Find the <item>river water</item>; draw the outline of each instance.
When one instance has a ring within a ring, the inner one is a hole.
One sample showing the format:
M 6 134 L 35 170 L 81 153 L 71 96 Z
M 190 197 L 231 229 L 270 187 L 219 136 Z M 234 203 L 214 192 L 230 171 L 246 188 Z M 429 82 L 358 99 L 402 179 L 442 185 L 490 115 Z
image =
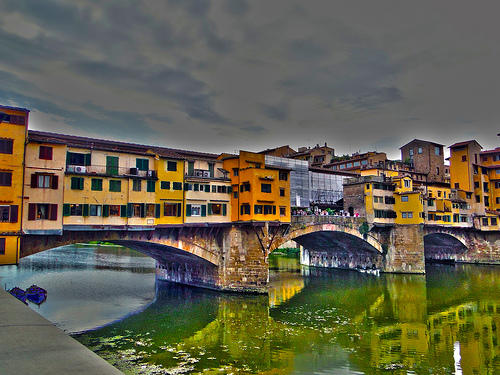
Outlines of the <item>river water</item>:
M 128 374 L 444 374 L 500 374 L 500 267 L 465 265 L 428 265 L 426 275 L 383 275 L 379 277 L 351 271 L 300 268 L 295 259 L 273 258 L 269 295 L 247 295 L 227 294 L 155 281 L 154 261 L 128 249 L 98 246 L 67 246 L 23 259 L 18 267 L 0 267 L 0 282 L 9 288 L 16 285 L 25 288 L 34 283 L 48 290 L 48 299 L 43 305 L 31 307 L 63 329 L 74 334 L 75 338 Z

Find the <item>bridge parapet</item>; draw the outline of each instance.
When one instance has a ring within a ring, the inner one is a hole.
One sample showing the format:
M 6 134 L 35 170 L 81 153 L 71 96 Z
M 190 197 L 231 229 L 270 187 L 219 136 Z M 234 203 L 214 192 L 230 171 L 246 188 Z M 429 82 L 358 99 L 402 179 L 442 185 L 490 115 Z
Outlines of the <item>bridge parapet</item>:
M 291 221 L 291 225 L 310 225 L 329 224 L 333 224 L 341 226 L 349 226 L 360 225 L 365 222 L 366 222 L 366 218 L 360 217 L 353 217 L 325 215 L 305 215 L 301 216 L 292 216 Z

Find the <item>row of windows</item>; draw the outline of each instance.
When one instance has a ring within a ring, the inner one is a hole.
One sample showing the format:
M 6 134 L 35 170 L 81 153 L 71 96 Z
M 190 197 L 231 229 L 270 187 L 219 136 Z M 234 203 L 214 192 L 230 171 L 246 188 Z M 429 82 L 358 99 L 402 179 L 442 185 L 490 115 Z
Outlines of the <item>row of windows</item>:
M 201 184 L 197 183 L 191 184 L 193 183 L 185 183 L 184 186 L 185 190 L 190 191 L 194 191 L 218 193 L 229 193 L 229 195 L 232 191 L 232 187 L 231 186 L 219 185 Z
M 276 206 L 272 205 L 254 205 L 254 211 L 253 209 L 254 214 L 272 215 L 276 215 Z M 243 215 L 250 215 L 250 204 L 242 204 L 240 207 L 240 214 Z M 286 207 L 279 207 L 280 216 L 286 216 Z
M 434 154 L 437 155 L 441 155 L 441 148 L 437 146 L 434 146 Z M 424 153 L 423 152 L 423 148 L 422 147 L 418 147 L 417 149 L 417 153 L 420 154 Z M 412 157 L 414 154 L 414 149 L 410 147 L 409 152 L 410 157 Z
M 84 177 L 71 177 L 71 189 L 76 190 L 84 190 Z M 97 178 L 91 178 L 91 190 L 96 191 L 103 191 L 103 179 Z M 109 192 L 121 192 L 121 180 L 109 180 Z M 152 180 L 146 180 L 146 192 L 155 192 L 156 188 L 156 181 Z M 133 181 L 132 190 L 135 191 L 142 191 L 142 180 L 134 179 Z
M 486 226 L 490 225 L 493 226 L 497 226 L 498 223 L 497 218 L 491 217 L 492 218 L 488 218 L 484 217 L 486 218 L 482 218 L 481 223 L 482 221 L 482 226 Z
M 342 164 L 338 165 L 334 165 L 332 169 L 334 170 L 341 169 L 348 169 L 354 167 L 360 167 L 361 165 L 364 166 L 368 164 L 368 161 L 366 160 L 363 160 L 359 161 L 349 162 Z
M 97 216 L 108 217 L 112 216 L 121 217 L 142 217 L 140 218 L 149 217 L 154 217 L 159 218 L 161 214 L 161 204 L 139 203 L 129 203 L 126 205 L 106 205 L 84 204 L 63 204 L 63 216 Z M 176 207 L 175 216 L 180 216 L 176 213 L 180 211 L 176 209 L 180 203 L 175 203 Z M 170 214 L 171 210 L 163 209 L 165 213 L 167 210 Z M 163 215 L 166 216 L 173 216 L 175 215 Z
M 30 203 L 28 206 L 28 221 L 39 220 L 53 220 L 53 221 L 57 220 L 58 212 L 58 204 L 50 204 L 42 203 L 44 204 L 34 203 Z

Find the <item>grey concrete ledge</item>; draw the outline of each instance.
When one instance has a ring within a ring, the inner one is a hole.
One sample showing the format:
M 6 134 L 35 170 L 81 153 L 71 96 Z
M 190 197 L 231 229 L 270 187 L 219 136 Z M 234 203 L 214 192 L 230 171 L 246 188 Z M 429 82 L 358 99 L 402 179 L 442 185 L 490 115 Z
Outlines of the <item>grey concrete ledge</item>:
M 4 375 L 55 374 L 95 374 L 104 375 L 123 374 L 121 372 L 96 354 L 65 333 L 50 322 L 35 312 L 2 289 L 0 291 L 0 374 Z

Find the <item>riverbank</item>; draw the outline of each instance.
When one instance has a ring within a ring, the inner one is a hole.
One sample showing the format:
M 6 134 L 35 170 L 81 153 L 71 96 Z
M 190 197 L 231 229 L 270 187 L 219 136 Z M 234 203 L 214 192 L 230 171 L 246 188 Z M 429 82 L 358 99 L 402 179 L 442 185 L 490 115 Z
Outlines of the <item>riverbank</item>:
M 13 297 L 4 290 L 0 288 L 0 375 L 37 374 L 103 374 L 123 374 L 103 359 L 69 336 L 50 322 Z

